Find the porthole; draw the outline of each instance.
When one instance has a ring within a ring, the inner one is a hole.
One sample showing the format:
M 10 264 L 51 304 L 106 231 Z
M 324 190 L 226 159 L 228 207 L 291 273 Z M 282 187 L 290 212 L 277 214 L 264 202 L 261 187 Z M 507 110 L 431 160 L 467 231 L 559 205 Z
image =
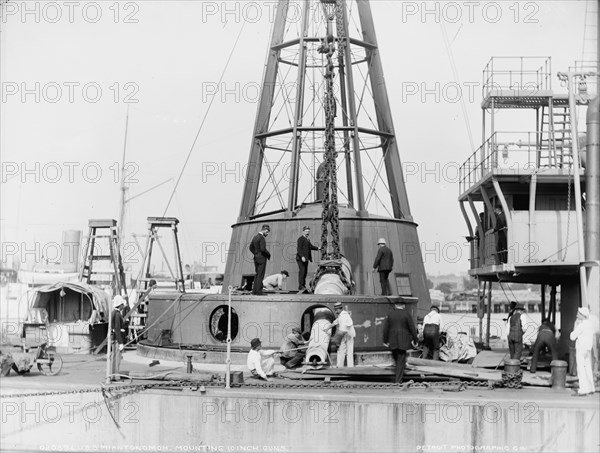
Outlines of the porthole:
M 221 305 L 214 309 L 209 318 L 209 323 L 211 335 L 218 341 L 222 342 L 226 342 L 227 338 L 228 320 L 228 305 Z M 235 339 L 238 334 L 239 326 L 239 319 L 236 312 L 232 307 L 231 312 L 231 340 Z

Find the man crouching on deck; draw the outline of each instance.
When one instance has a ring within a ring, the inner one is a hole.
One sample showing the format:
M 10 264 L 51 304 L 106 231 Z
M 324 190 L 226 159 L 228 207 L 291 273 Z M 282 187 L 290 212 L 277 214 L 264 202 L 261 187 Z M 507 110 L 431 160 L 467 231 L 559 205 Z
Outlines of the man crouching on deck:
M 250 342 L 251 346 L 251 349 L 248 354 L 247 361 L 247 366 L 253 376 L 269 381 L 271 376 L 276 377 L 277 375 L 273 371 L 275 363 L 273 356 L 278 354 L 278 352 L 271 350 L 262 350 L 261 339 L 255 338 Z

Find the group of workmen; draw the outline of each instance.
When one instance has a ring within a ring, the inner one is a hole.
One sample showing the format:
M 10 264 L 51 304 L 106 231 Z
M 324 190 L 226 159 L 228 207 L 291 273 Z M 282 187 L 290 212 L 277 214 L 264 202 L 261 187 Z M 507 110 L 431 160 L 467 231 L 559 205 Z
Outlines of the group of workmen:
M 439 307 L 433 306 L 422 322 L 423 331 L 416 327 L 412 316 L 403 301 L 397 301 L 385 320 L 383 330 L 383 344 L 390 349 L 395 365 L 394 383 L 401 383 L 407 362 L 407 351 L 412 348 L 417 348 L 421 339 L 423 348 L 421 358 L 439 360 L 439 339 L 442 322 Z M 280 355 L 281 364 L 288 368 L 294 368 L 302 364 L 305 357 L 305 340 L 300 329 L 295 327 L 285 339 L 280 351 L 270 350 L 262 350 L 261 340 L 256 338 L 251 341 L 251 350 L 248 356 L 247 364 L 248 368 L 254 376 L 268 380 L 274 375 L 275 356 Z M 577 319 L 570 339 L 575 341 L 576 349 L 577 373 L 579 380 L 579 389 L 573 396 L 591 395 L 595 392 L 592 360 L 592 347 L 595 330 L 594 321 L 588 308 L 578 308 Z M 337 347 L 336 367 L 354 367 L 353 355 L 355 331 L 350 313 L 344 309 L 342 303 L 338 302 L 334 306 L 337 317 L 326 330 L 330 330 L 337 324 L 338 334 L 331 340 Z M 523 334 L 525 330 L 524 306 L 511 301 L 509 314 L 507 318 L 509 351 L 511 359 L 520 360 L 523 346 Z M 559 357 L 554 325 L 546 318 L 540 326 L 534 346 L 530 371 L 534 374 L 537 370 L 539 354 L 545 346 L 549 349 L 554 361 Z
M 572 396 L 583 396 L 592 395 L 595 391 L 593 369 L 593 351 L 594 335 L 598 328 L 597 318 L 593 317 L 588 307 L 579 307 L 577 313 L 574 328 L 569 337 L 571 341 L 575 341 L 577 375 L 579 382 L 579 390 Z M 524 319 L 524 306 L 514 301 L 509 306 L 509 314 L 506 320 L 508 328 L 508 345 L 511 359 L 520 360 L 522 355 L 523 343 L 523 336 L 526 329 Z M 542 320 L 533 348 L 530 372 L 536 374 L 540 353 L 545 347 L 549 350 L 553 360 L 558 360 L 558 346 L 555 325 L 547 318 Z
M 250 343 L 251 349 L 247 358 L 247 367 L 253 376 L 267 380 L 278 376 L 274 370 L 275 357 L 279 356 L 281 364 L 287 369 L 291 369 L 301 365 L 305 357 L 306 346 L 312 338 L 307 342 L 298 327 L 294 327 L 290 334 L 286 336 L 280 350 L 263 350 L 261 340 L 257 338 L 252 339 Z M 406 303 L 399 301 L 394 304 L 394 309 L 389 313 L 384 323 L 383 338 L 384 345 L 390 349 L 395 363 L 395 373 L 394 382 L 398 383 L 402 381 L 407 360 L 407 351 L 413 347 L 417 347 L 418 337 L 417 329 L 411 315 L 406 309 Z M 332 331 L 333 327 L 337 327 L 336 335 L 332 338 L 332 342 L 337 348 L 336 367 L 354 367 L 354 339 L 356 335 L 350 313 L 343 306 L 342 302 L 336 302 L 333 307 L 336 314 L 336 319 L 323 330 L 328 334 Z
M 271 256 L 266 246 L 266 238 L 272 229 L 266 223 L 253 238 L 250 244 L 249 249 L 253 255 L 255 270 L 255 276 L 252 288 L 252 295 L 264 295 L 263 290 L 284 290 L 284 282 L 289 276 L 288 270 L 283 270 L 279 273 L 271 275 L 265 278 L 266 265 Z M 317 251 L 322 249 L 312 244 L 309 238 L 310 234 L 310 227 L 305 225 L 302 229 L 302 234 L 297 241 L 296 261 L 298 266 L 298 293 L 307 293 L 306 280 L 309 264 L 312 260 L 312 251 Z M 393 268 L 394 260 L 392 251 L 387 246 L 385 238 L 380 238 L 378 242 L 378 251 L 373 266 L 373 271 L 379 273 L 382 295 L 392 295 L 388 277 Z
M 311 342 L 312 338 L 307 341 L 304 337 L 300 328 L 294 327 L 291 332 L 285 338 L 279 351 L 273 350 L 263 350 L 261 340 L 257 338 L 252 339 L 250 343 L 251 349 L 247 358 L 247 366 L 251 373 L 256 377 L 268 380 L 270 377 L 277 376 L 274 372 L 275 357 L 279 355 L 281 364 L 288 369 L 292 369 L 302 365 L 306 355 L 306 350 Z M 331 339 L 337 349 L 336 364 L 337 368 L 345 366 L 354 367 L 354 339 L 356 334 L 350 313 L 344 308 L 342 302 L 335 302 L 334 307 L 336 317 L 333 322 L 327 323 L 322 333 L 329 336 L 334 327 L 337 327 L 336 335 Z M 317 335 L 322 334 L 317 331 Z

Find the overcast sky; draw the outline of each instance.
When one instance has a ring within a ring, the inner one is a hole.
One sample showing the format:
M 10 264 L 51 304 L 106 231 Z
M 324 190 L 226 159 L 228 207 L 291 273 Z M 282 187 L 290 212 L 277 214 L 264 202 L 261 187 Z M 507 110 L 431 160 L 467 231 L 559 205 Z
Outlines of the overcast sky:
M 126 157 L 131 174 L 128 196 L 133 196 L 171 178 L 165 185 L 128 203 L 126 233 L 145 233 L 146 217 L 162 215 L 208 106 L 207 89 L 217 83 L 241 27 L 246 24 L 223 81 L 229 95 L 217 94 L 167 214 L 181 219 L 181 242 L 184 264 L 205 259 L 208 264 L 224 267 L 223 253 L 239 211 L 243 181 L 257 105 L 252 87 L 261 82 L 275 2 L 144 1 L 130 2 L 9 2 L 2 7 L 0 55 L 2 91 L 0 142 L 2 163 L 1 224 L 4 259 L 8 244 L 16 244 L 19 253 L 60 240 L 62 229 L 87 229 L 88 218 L 118 218 L 120 167 L 123 149 L 126 113 L 129 106 L 129 128 Z M 483 68 L 492 56 L 552 56 L 553 87 L 560 89 L 555 74 L 582 58 L 586 1 L 497 2 L 409 2 L 377 0 L 371 3 L 400 151 L 411 208 L 425 252 L 425 266 L 428 273 L 464 272 L 468 266 L 464 237 L 468 233 L 458 206 L 457 169 L 481 143 L 481 89 Z M 451 45 L 452 61 L 444 40 L 444 29 Z M 202 256 L 217 247 L 217 254 Z M 462 113 L 461 94 L 467 116 Z

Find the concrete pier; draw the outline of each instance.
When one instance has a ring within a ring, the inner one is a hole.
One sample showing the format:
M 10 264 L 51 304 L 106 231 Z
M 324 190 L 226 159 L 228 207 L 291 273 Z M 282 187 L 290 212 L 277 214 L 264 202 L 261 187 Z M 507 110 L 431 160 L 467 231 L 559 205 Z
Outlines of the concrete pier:
M 473 451 L 510 451 L 585 452 L 598 451 L 598 401 L 563 401 L 541 397 L 515 398 L 517 391 L 467 391 L 460 394 L 388 391 L 357 391 L 222 389 L 209 388 L 204 395 L 194 391 L 152 390 L 133 393 L 105 402 L 100 392 L 79 393 L 2 399 L 2 448 L 35 451 L 217 451 L 278 451 L 287 452 L 320 451 L 358 452 Z
M 597 452 L 599 444 L 600 402 L 597 396 L 573 398 L 570 391 L 530 388 L 521 390 L 473 388 L 458 392 L 418 388 L 403 391 L 398 388 L 293 388 L 299 382 L 275 379 L 271 382 L 281 384 L 281 388 L 259 388 L 248 386 L 228 390 L 221 386 L 187 387 L 172 389 L 127 389 L 114 384 L 101 391 L 103 361 L 96 360 L 77 365 L 67 358 L 63 374 L 48 378 L 32 371 L 30 376 L 11 375 L 1 380 L 2 435 L 0 449 L 5 450 L 41 451 L 112 451 L 301 452 L 305 451 L 344 452 L 492 451 Z M 184 364 L 177 368 L 161 365 L 154 367 L 125 361 L 123 369 L 162 372 L 166 370 L 185 370 Z

